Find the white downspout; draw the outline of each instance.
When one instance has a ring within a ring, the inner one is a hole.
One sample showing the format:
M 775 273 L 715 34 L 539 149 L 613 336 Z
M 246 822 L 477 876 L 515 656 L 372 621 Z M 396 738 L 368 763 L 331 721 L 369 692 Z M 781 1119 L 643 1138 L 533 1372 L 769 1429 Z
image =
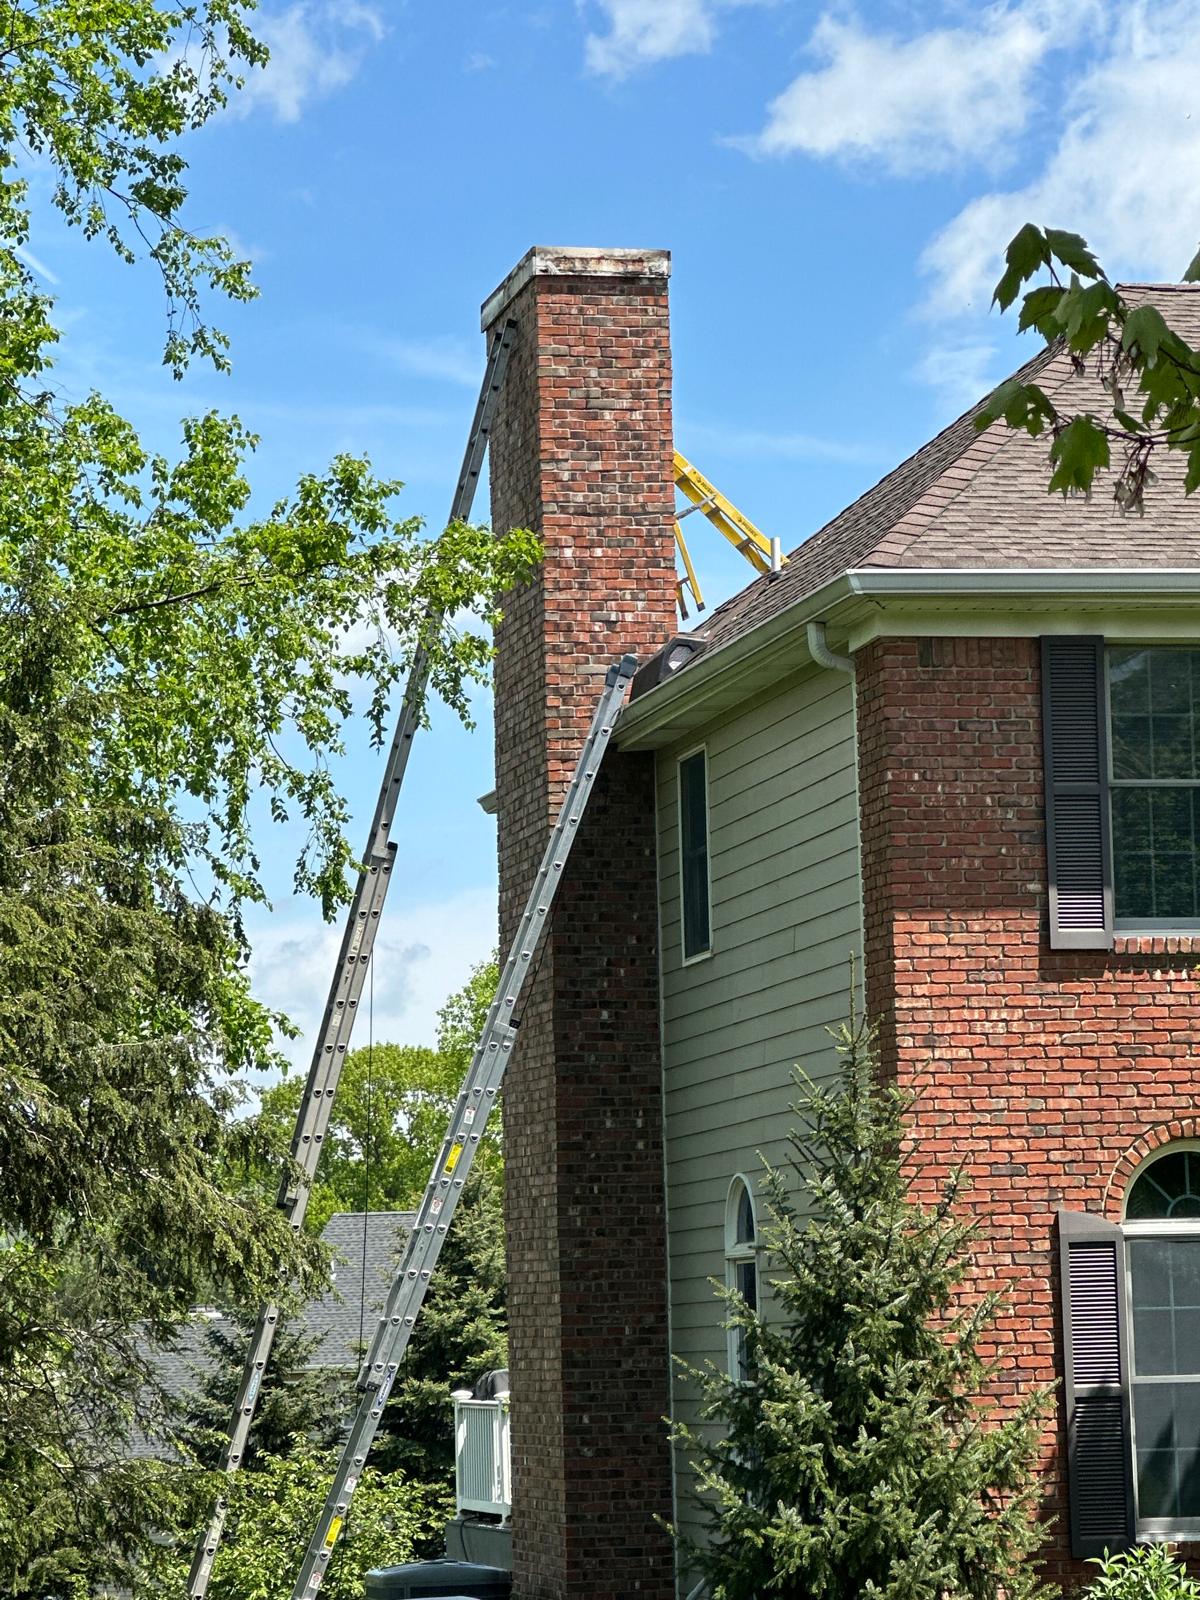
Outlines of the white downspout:
M 814 661 L 826 669 L 838 671 L 853 675 L 855 669 L 853 657 L 836 653 L 829 648 L 826 637 L 826 625 L 824 621 L 810 620 L 806 625 L 807 646 Z

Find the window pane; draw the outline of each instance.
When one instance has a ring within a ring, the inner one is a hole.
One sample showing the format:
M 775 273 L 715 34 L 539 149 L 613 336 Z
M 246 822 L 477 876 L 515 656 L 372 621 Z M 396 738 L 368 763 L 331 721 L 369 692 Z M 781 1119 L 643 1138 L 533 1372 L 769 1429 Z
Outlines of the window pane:
M 1137 1453 L 1138 1489 L 1138 1512 L 1142 1518 L 1172 1518 L 1178 1515 L 1175 1475 L 1175 1456 L 1173 1452 L 1165 1451 L 1143 1452 L 1140 1448 Z
M 1178 1386 L 1170 1384 L 1136 1384 L 1133 1393 L 1134 1421 L 1139 1451 L 1173 1450 L 1176 1445 L 1175 1419 L 1176 1411 L 1175 1391 Z
M 1200 1374 L 1200 1237 L 1180 1239 L 1131 1239 L 1128 1243 L 1133 1323 L 1133 1372 L 1135 1377 L 1177 1374 Z
M 1111 732 L 1113 776 L 1117 778 L 1152 777 L 1150 726 L 1150 685 L 1149 650 L 1116 649 L 1109 653 L 1109 694 L 1112 722 Z
M 1200 915 L 1200 897 L 1197 868 L 1200 855 L 1200 792 L 1190 787 L 1161 786 L 1141 788 L 1113 788 L 1111 798 L 1115 864 L 1116 909 L 1118 917 L 1146 919 L 1193 919 Z
M 705 752 L 699 751 L 679 763 L 681 891 L 683 920 L 683 949 L 685 959 L 710 949 L 709 902 L 708 833 Z
M 1152 776 L 1156 778 L 1193 778 L 1192 721 L 1190 714 L 1174 714 L 1168 715 L 1156 713 L 1151 720 L 1152 760 Z
M 1113 777 L 1119 779 L 1150 779 L 1153 775 L 1149 716 L 1138 718 L 1113 713 L 1111 729 Z
M 1175 1440 L 1177 1455 L 1177 1473 L 1180 1515 L 1192 1517 L 1200 1516 L 1200 1384 L 1181 1384 L 1173 1386 Z
M 1119 779 L 1156 778 L 1196 778 L 1198 772 L 1195 724 L 1200 701 L 1200 652 L 1190 649 L 1146 648 L 1112 650 L 1109 655 L 1109 675 L 1113 776 Z
M 1175 1150 L 1144 1167 L 1135 1179 L 1126 1204 L 1126 1215 L 1131 1221 L 1154 1218 L 1182 1218 L 1200 1215 L 1200 1151 Z M 1162 1241 L 1135 1241 L 1130 1247 L 1144 1263 L 1146 1247 L 1160 1248 Z M 1196 1294 L 1188 1303 L 1200 1304 L 1200 1278 L 1196 1278 Z M 1187 1272 L 1193 1271 L 1193 1257 L 1187 1256 Z M 1180 1242 L 1182 1249 L 1188 1242 Z
M 1134 1382 L 1133 1391 L 1134 1427 L 1137 1451 L 1139 1515 L 1144 1518 L 1200 1515 L 1200 1383 L 1155 1384 Z
M 1149 1376 L 1169 1375 L 1176 1371 L 1174 1360 L 1173 1315 L 1170 1307 L 1135 1309 L 1133 1318 L 1136 1355 L 1137 1374 Z
M 738 1205 L 736 1237 L 739 1243 L 753 1243 L 755 1239 L 755 1222 L 752 1202 L 748 1189 L 742 1184 Z
M 1148 650 L 1143 647 L 1115 647 L 1109 651 L 1109 677 L 1110 701 L 1113 714 L 1146 715 L 1150 710 Z

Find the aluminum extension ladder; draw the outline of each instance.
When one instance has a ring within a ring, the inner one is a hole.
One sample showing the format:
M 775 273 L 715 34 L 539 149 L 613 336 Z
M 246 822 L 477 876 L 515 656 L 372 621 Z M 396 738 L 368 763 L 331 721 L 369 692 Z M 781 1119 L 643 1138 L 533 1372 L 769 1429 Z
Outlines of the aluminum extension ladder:
M 500 977 L 500 981 L 406 1247 L 357 1382 L 363 1394 L 292 1593 L 292 1600 L 311 1600 L 324 1577 L 386 1403 L 505 1072 L 517 1032 L 513 1024 L 515 1006 L 528 977 L 615 721 L 637 663 L 628 655 L 608 670 L 601 697 Z
M 355 888 L 291 1146 L 292 1165 L 283 1176 L 278 1201 L 295 1233 L 302 1225 L 365 979 L 397 849 L 390 833 L 413 739 L 420 722 L 430 668 L 428 652 L 421 642 L 415 650 L 371 825 L 363 867 Z M 516 321 L 509 319 L 493 340 L 448 522 L 469 519 L 499 395 L 516 331 Z M 230 1424 L 221 1467 L 229 1476 L 239 1470 L 278 1325 L 279 1307 L 272 1303 L 261 1310 L 250 1344 Z M 222 1497 L 196 1547 L 188 1579 L 189 1600 L 204 1600 L 223 1529 L 227 1505 Z M 427 620 L 430 630 L 441 624 L 441 616 L 433 613 Z

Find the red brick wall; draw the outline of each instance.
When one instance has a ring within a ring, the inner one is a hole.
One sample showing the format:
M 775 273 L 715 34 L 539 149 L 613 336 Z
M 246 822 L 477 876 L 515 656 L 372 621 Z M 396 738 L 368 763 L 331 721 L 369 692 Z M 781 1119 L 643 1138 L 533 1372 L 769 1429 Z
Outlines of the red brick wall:
M 673 1592 L 671 1547 L 653 1517 L 670 1513 L 669 1459 L 662 1421 L 669 1403 L 652 757 L 611 754 L 606 761 L 559 896 L 538 978 L 525 1009 L 504 1098 L 514 1466 L 514 1584 L 518 1600 L 645 1596 L 661 1600 Z M 547 554 L 534 583 L 509 598 L 497 637 L 496 738 L 502 945 L 510 938 L 609 665 L 621 654 L 650 655 L 674 629 L 672 430 L 666 281 L 631 262 L 610 275 L 582 273 L 535 274 L 507 307 L 520 325 L 490 445 L 493 525 L 535 527 Z
M 859 652 L 857 671 L 868 1004 L 882 1019 L 885 1056 L 902 1081 L 921 1089 L 913 1136 L 926 1163 L 922 1184 L 930 1195 L 951 1166 L 964 1161 L 973 1186 L 969 1199 L 987 1234 L 981 1269 L 1005 1287 L 1011 1303 L 997 1334 L 1007 1392 L 1062 1376 L 1054 1211 L 1060 1206 L 1119 1218 L 1125 1183 L 1136 1162 L 1159 1144 L 1200 1130 L 1199 1011 L 1194 955 L 1146 952 L 1132 941 L 1117 953 L 1052 952 L 1047 938 L 1039 652 L 1035 639 L 901 639 L 879 641 Z M 1076 1582 L 1087 1571 L 1069 1560 L 1062 1418 L 1046 1438 L 1048 1512 L 1058 1518 L 1047 1549 L 1050 1574 Z

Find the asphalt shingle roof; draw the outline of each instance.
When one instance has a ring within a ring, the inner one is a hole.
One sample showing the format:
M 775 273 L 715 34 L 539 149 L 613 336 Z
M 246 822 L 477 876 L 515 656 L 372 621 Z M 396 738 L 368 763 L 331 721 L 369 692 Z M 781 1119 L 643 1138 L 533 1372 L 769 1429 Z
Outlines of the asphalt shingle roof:
M 1112 502 L 1112 473 L 1099 474 L 1090 499 L 1047 494 L 1047 442 L 994 423 L 980 433 L 974 425 L 982 400 L 793 551 L 780 576 L 759 578 L 717 609 L 694 632 L 713 650 L 729 643 L 808 596 L 844 572 L 861 568 L 993 569 L 1103 567 L 1155 568 L 1200 567 L 1200 506 L 1182 494 L 1183 460 L 1162 451 L 1154 465 L 1160 481 L 1149 490 L 1144 515 L 1122 515 Z M 1065 350 L 1042 350 L 1015 375 L 1043 386 L 1062 412 L 1108 407 L 1094 374 L 1076 375 Z M 1126 285 L 1127 299 L 1154 301 L 1170 324 L 1193 346 L 1200 345 L 1200 285 Z
M 360 1321 L 365 1342 L 369 1343 L 416 1212 L 381 1213 L 335 1213 L 326 1224 L 320 1236 L 333 1252 L 331 1285 L 321 1297 L 308 1303 L 292 1324 L 295 1331 L 317 1339 L 309 1365 L 356 1370 L 360 1353 Z M 201 1311 L 181 1328 L 170 1348 L 160 1347 L 149 1353 L 155 1386 L 171 1401 L 201 1389 L 213 1359 L 207 1333 L 212 1329 L 232 1332 L 237 1324 L 219 1312 Z M 156 1431 L 152 1424 L 133 1441 L 135 1456 L 160 1456 L 169 1448 L 152 1436 Z M 144 1402 L 153 1410 L 158 1405 L 149 1394 Z M 366 1260 L 365 1296 L 363 1272 L 364 1252 Z

